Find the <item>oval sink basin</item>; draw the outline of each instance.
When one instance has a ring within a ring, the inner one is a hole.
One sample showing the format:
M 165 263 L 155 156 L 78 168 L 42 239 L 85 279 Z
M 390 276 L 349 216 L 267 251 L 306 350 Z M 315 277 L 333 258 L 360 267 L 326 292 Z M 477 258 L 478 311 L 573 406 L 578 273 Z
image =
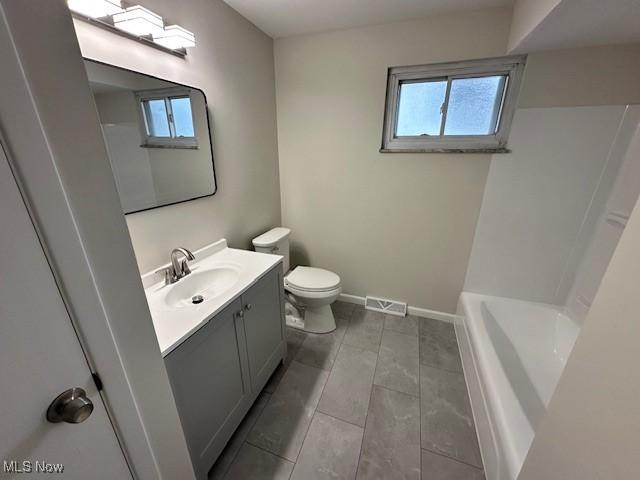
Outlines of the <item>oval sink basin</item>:
M 193 272 L 172 285 L 167 287 L 167 292 L 164 297 L 164 302 L 167 307 L 172 308 L 177 308 L 194 307 L 202 304 L 224 293 L 232 287 L 238 280 L 240 272 L 238 267 L 226 265 Z M 192 302 L 192 298 L 200 295 L 203 299 L 197 303 Z

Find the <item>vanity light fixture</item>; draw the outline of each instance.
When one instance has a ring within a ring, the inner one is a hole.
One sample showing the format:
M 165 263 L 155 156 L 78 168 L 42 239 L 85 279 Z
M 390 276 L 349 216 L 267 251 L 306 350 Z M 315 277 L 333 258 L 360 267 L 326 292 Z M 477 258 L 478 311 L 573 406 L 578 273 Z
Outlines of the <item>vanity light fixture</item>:
M 195 47 L 195 34 L 178 25 L 172 25 L 165 27 L 163 18 L 159 15 L 141 5 L 131 5 L 125 0 L 66 0 L 74 18 L 87 22 L 95 26 L 112 32 L 182 58 L 186 56 L 186 48 Z
M 159 33 L 153 33 L 153 41 L 158 44 L 173 50 L 183 48 L 195 47 L 195 35 L 191 32 L 178 25 L 171 25 L 164 28 L 164 31 Z
M 72 11 L 90 18 L 100 18 L 113 15 L 123 11 L 120 0 L 68 0 L 68 6 Z
M 139 37 L 150 35 L 159 34 L 164 31 L 164 23 L 161 16 L 139 5 L 135 5 L 113 15 L 113 23 L 116 28 Z

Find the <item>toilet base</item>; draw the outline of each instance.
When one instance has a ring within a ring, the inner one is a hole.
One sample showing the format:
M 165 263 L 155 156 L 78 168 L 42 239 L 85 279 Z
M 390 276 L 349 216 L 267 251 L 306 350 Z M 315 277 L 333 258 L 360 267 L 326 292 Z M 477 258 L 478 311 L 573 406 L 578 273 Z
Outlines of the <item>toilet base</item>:
M 285 307 L 285 321 L 287 327 L 302 330 L 304 329 L 303 313 L 288 300 L 286 300 Z
M 314 333 L 318 334 L 329 333 L 336 329 L 335 319 L 330 304 L 317 307 L 313 307 L 305 306 L 302 315 L 298 315 L 287 312 L 286 319 L 286 323 L 288 327 L 295 328 L 310 333 Z

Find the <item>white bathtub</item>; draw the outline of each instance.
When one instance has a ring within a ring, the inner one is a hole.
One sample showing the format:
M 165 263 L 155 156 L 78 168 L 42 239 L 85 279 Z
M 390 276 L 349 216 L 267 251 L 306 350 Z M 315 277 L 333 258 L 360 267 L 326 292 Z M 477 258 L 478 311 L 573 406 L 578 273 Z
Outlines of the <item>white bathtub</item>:
M 516 479 L 535 434 L 535 430 L 544 414 L 579 331 L 578 325 L 565 315 L 561 307 L 510 299 L 463 292 L 460 297 L 458 308 L 459 321 L 455 324 L 479 438 L 487 480 L 512 480 Z

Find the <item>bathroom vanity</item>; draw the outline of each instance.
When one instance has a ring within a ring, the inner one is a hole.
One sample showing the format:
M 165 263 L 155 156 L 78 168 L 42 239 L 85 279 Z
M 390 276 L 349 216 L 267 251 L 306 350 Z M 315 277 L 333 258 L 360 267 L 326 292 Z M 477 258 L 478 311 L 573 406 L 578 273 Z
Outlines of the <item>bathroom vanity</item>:
M 192 273 L 171 285 L 166 285 L 157 272 L 142 277 L 159 343 L 173 390 L 176 403 L 197 476 L 205 479 L 209 470 L 275 369 L 286 356 L 286 343 L 284 333 L 284 303 L 282 257 L 228 248 L 226 241 L 222 240 L 195 252 L 196 260 L 190 264 Z M 201 303 L 193 303 L 191 299 L 197 295 L 203 297 Z

